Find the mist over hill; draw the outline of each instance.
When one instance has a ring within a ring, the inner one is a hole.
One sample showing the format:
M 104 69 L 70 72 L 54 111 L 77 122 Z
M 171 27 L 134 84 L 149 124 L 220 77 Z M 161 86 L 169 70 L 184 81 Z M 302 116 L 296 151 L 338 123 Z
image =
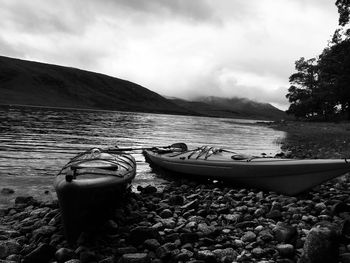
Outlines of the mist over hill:
M 216 97 L 210 96 L 212 97 L 199 97 L 194 99 L 190 101 L 179 99 L 171 99 L 174 103 L 189 110 L 197 112 L 203 115 L 216 117 L 239 118 L 267 119 L 277 120 L 282 119 L 288 118 L 285 112 L 277 108 L 270 104 L 266 103 L 262 103 L 254 101 L 244 98 L 226 98 Z
M 67 67 L 23 60 L 0 56 L 0 104 L 11 105 L 11 104 L 68 108 L 110 110 L 144 112 L 219 117 L 238 118 L 265 119 L 281 119 L 286 117 L 285 113 L 269 104 L 255 102 L 250 100 L 237 98 L 199 97 L 192 101 L 175 98 L 168 99 L 144 87 L 129 81 L 98 73 Z

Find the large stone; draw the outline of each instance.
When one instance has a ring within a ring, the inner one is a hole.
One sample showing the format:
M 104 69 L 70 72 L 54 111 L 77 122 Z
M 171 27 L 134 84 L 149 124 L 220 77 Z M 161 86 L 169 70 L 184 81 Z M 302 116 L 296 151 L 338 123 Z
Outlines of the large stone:
M 304 244 L 303 251 L 302 255 L 298 262 L 301 263 L 337 263 L 338 261 L 339 253 L 338 249 L 339 243 L 339 234 L 338 230 L 336 226 L 329 223 L 327 224 L 314 226 L 309 232 L 307 236 Z
M 63 263 L 67 261 L 76 257 L 76 255 L 74 251 L 70 249 L 66 248 L 61 248 L 57 250 L 55 254 L 55 257 L 58 262 L 59 263 Z
M 241 238 L 241 240 L 244 242 L 251 242 L 255 241 L 256 237 L 256 234 L 254 232 L 250 231 L 246 232 Z
M 280 256 L 285 257 L 289 257 L 289 258 L 294 256 L 294 246 L 290 244 L 279 244 L 276 246 L 278 253 L 279 251 Z

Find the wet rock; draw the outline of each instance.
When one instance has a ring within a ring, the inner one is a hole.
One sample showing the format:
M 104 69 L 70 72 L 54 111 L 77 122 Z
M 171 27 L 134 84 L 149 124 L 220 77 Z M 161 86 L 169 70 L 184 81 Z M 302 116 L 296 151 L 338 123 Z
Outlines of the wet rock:
M 146 263 L 150 262 L 150 261 L 147 254 L 145 253 L 134 253 L 130 254 L 124 254 L 120 259 L 118 262 L 119 263 Z
M 76 255 L 74 251 L 70 249 L 66 248 L 61 248 L 57 250 L 55 254 L 55 257 L 58 262 L 59 263 L 63 263 L 67 261 L 76 257 Z
M 337 230 L 337 227 L 329 223 L 321 225 L 317 225 L 311 229 L 306 238 L 302 255 L 298 263 L 334 263 L 338 262 L 339 253 L 338 248 L 339 238 L 339 234 Z
M 139 245 L 143 243 L 145 240 L 150 239 L 157 239 L 157 241 L 160 237 L 158 232 L 156 229 L 149 227 L 145 227 L 141 226 L 135 228 L 130 231 L 130 235 L 129 239 L 131 244 L 135 245 Z
M 25 256 L 22 262 L 23 263 L 46 263 L 50 261 L 54 256 L 55 252 L 55 248 L 47 244 L 41 244 L 41 245 Z

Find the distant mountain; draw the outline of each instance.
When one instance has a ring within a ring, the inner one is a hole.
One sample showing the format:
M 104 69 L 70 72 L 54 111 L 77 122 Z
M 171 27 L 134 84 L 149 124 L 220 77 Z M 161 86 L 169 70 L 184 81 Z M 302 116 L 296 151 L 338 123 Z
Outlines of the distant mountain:
M 146 88 L 132 82 L 101 74 L 68 67 L 23 60 L 0 56 L 0 104 L 12 104 L 66 108 L 98 109 L 158 113 L 237 118 L 266 119 L 284 119 L 286 114 L 269 104 L 259 103 L 245 99 L 233 98 L 229 99 L 214 97 L 204 97 L 191 101 L 173 98 L 168 99 Z
M 4 57 L 0 55 L 0 104 L 15 104 L 56 107 L 79 108 L 130 111 L 163 113 L 176 114 L 182 114 L 186 115 L 195 113 L 180 107 L 156 93 L 134 83 L 124 80 L 101 74 L 73 68 Z
M 281 119 L 288 118 L 285 112 L 278 109 L 270 104 L 266 103 L 261 103 L 253 101 L 248 99 L 242 98 L 231 98 L 209 97 L 199 97 L 190 101 L 178 99 L 171 100 L 178 105 L 191 111 L 194 111 L 198 113 L 203 115 L 217 117 L 240 118 L 265 119 L 273 120 L 277 120 Z

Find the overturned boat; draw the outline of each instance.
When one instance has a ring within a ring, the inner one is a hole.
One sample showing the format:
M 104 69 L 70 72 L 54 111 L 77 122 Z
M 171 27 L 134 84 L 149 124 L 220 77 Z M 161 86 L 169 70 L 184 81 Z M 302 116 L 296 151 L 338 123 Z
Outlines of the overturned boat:
M 73 241 L 77 238 L 81 231 L 93 222 L 102 220 L 109 210 L 115 206 L 135 176 L 136 170 L 136 164 L 135 160 L 131 155 L 120 152 L 113 153 L 95 148 L 79 154 L 70 160 L 62 169 L 55 178 L 54 185 L 60 205 L 65 233 L 68 240 Z
M 187 174 L 202 177 L 209 177 L 216 180 L 229 181 L 243 186 L 266 190 L 289 195 L 296 195 L 309 189 L 326 181 L 344 174 L 350 171 L 350 163 L 345 159 L 291 159 L 258 157 L 239 154 L 234 151 L 206 146 L 203 146 L 189 151 L 185 146 L 166 149 L 156 148 L 143 151 L 147 161 L 162 168 L 178 173 Z

